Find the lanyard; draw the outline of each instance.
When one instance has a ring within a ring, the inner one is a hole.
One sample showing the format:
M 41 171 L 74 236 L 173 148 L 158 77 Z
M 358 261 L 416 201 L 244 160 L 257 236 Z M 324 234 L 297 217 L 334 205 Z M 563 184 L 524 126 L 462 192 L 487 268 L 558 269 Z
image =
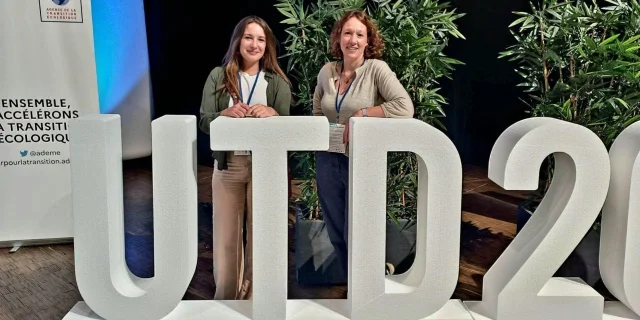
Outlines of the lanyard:
M 250 94 L 246 103 L 248 105 L 249 105 L 253 95 L 256 85 L 258 81 L 261 70 L 259 69 L 253 84 L 253 86 L 250 92 Z M 241 101 L 243 101 L 243 97 L 241 83 L 241 75 L 239 71 L 238 76 L 238 85 L 240 97 Z
M 337 113 L 337 122 L 339 123 L 340 112 L 342 104 L 346 96 L 352 85 L 355 80 L 351 82 L 344 93 L 343 97 L 341 98 L 339 102 L 338 103 L 338 98 L 340 91 L 342 72 L 344 68 L 344 60 L 343 63 L 342 67 L 340 71 L 340 76 L 335 101 L 335 105 Z M 366 59 L 362 62 L 361 66 L 363 65 Z

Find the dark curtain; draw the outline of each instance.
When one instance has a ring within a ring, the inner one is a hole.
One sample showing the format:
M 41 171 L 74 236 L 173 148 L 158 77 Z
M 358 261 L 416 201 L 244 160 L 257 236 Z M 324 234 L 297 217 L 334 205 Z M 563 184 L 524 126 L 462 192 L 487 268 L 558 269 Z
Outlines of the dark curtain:
M 526 117 L 526 105 L 517 98 L 524 97 L 520 88 L 515 86 L 522 80 L 514 71 L 515 65 L 504 59 L 498 59 L 499 52 L 504 50 L 515 42 L 507 27 L 516 18 L 512 11 L 527 11 L 529 7 L 528 0 L 491 0 L 485 1 L 455 0 L 451 3 L 460 12 L 467 14 L 458 21 L 459 28 L 467 40 L 453 40 L 447 50 L 447 54 L 467 64 L 457 67 L 451 81 L 443 81 L 443 89 L 450 104 L 445 110 L 447 117 L 445 123 L 448 129 L 447 134 L 456 145 L 464 163 L 487 167 L 490 153 L 494 143 L 502 132 L 510 125 Z

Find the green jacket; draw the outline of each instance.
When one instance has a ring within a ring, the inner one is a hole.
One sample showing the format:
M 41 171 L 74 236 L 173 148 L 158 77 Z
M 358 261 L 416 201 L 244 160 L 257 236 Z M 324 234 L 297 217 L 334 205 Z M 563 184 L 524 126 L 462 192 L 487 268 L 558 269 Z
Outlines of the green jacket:
M 210 73 L 205 82 L 201 104 L 199 126 L 202 131 L 208 135 L 210 134 L 210 123 L 219 116 L 224 109 L 228 108 L 230 96 L 227 92 L 223 90 L 223 80 L 225 75 L 223 67 L 216 67 Z M 266 91 L 268 106 L 274 108 L 280 116 L 289 116 L 292 99 L 291 88 L 284 78 L 275 73 L 263 70 L 265 79 L 268 83 Z M 212 156 L 218 163 L 218 170 L 227 170 L 227 153 L 224 151 L 213 151 Z

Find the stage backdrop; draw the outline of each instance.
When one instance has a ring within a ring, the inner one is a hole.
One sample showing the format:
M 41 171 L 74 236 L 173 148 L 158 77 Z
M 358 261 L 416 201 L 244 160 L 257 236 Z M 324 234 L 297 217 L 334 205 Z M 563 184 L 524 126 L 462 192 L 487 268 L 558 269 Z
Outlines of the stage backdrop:
M 0 1 L 0 244 L 20 243 L 25 240 L 47 241 L 73 237 L 72 208 L 67 121 L 82 115 L 100 113 L 99 108 L 93 38 L 91 4 L 90 0 L 31 0 L 27 1 Z
M 151 120 L 152 116 L 151 97 L 151 90 L 144 7 L 143 0 L 128 0 L 126 1 L 94 1 L 92 11 L 96 66 L 98 82 L 98 89 L 101 113 L 110 114 L 119 114 L 121 118 L 123 160 L 145 157 L 151 155 Z

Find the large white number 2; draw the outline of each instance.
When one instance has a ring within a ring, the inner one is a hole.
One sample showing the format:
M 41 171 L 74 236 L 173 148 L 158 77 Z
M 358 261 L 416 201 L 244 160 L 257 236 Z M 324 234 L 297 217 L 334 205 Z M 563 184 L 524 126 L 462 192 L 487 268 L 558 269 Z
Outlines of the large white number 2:
M 640 122 L 636 122 L 621 133 L 612 146 L 610 151 L 611 169 L 611 179 L 609 193 L 603 208 L 600 259 L 600 269 L 603 280 L 609 290 L 627 307 L 640 315 L 640 251 L 640 236 L 639 232 L 640 218 Z M 610 308 L 624 308 L 617 303 L 608 303 L 605 309 L 609 314 L 617 313 L 617 310 L 606 310 Z
M 602 320 L 603 314 L 604 298 L 580 279 L 552 278 L 555 272 L 588 231 L 597 217 L 607 195 L 610 176 L 610 165 L 606 148 L 598 137 L 585 127 L 552 118 L 532 118 L 518 122 L 510 127 L 499 137 L 491 153 L 489 165 L 489 178 L 507 190 L 534 190 L 538 188 L 540 167 L 547 156 L 553 153 L 555 161 L 554 177 L 549 190 L 532 217 L 484 277 L 482 302 L 466 302 L 475 319 L 516 320 L 567 320 L 571 319 L 590 320 Z

